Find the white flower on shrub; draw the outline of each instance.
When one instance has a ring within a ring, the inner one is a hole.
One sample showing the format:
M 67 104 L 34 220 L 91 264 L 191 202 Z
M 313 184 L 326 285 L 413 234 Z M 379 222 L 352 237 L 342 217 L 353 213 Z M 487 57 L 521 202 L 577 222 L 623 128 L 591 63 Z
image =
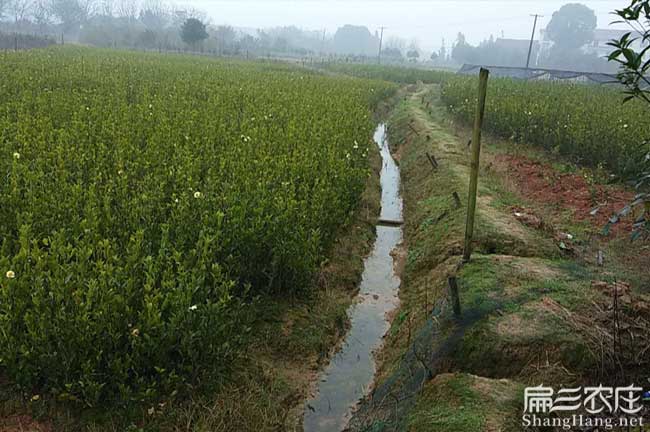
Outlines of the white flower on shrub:
M 190 311 L 194 311 L 198 309 L 198 306 L 197 305 L 193 305 L 188 308 L 189 310 Z
M 15 278 L 15 274 L 14 271 L 10 270 L 9 269 L 6 273 L 6 277 L 9 279 L 11 279 Z
M 16 159 L 20 159 L 21 156 L 20 153 L 16 152 L 13 153 L 13 158 Z
M 131 332 L 131 335 L 134 337 L 138 337 L 140 333 L 139 329 L 138 328 L 134 328 Z
M 194 191 L 194 198 L 196 198 L 197 199 L 202 197 L 202 193 L 200 191 L 196 191 L 195 193 Z

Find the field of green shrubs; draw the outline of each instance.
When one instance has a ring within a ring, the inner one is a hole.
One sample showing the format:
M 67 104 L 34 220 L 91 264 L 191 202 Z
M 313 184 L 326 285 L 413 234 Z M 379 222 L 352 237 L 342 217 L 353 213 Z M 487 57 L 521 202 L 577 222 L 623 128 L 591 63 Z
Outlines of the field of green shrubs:
M 540 145 L 551 151 L 566 155 L 576 162 L 593 166 L 601 166 L 624 178 L 632 177 L 643 171 L 645 155 L 650 151 L 650 142 L 646 141 L 650 130 L 650 118 L 645 107 L 635 100 L 624 104 L 621 88 L 614 87 L 556 82 L 526 81 L 498 78 L 489 80 L 484 128 L 489 131 L 512 140 Z M 450 111 L 464 121 L 471 121 L 474 117 L 477 93 L 477 77 L 452 76 L 443 84 L 442 98 Z
M 247 304 L 257 296 L 293 296 L 308 290 L 337 229 L 348 219 L 369 174 L 367 158 L 373 128 L 372 107 L 395 89 L 388 82 L 334 79 L 287 66 L 224 62 L 197 57 L 136 54 L 75 48 L 57 48 L 6 54 L 0 63 L 0 292 L 0 373 L 28 394 L 39 394 L 92 406 L 107 401 L 154 400 L 201 381 L 218 382 L 230 366 L 247 333 Z

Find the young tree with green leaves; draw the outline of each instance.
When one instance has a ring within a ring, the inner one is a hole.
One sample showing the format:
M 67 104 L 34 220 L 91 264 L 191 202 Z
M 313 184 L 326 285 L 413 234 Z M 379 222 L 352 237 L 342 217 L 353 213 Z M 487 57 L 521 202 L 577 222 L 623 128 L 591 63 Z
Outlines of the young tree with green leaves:
M 626 23 L 632 30 L 617 40 L 613 40 L 608 44 L 614 48 L 609 56 L 609 60 L 618 63 L 620 67 L 617 77 L 620 82 L 625 88 L 625 102 L 635 99 L 646 103 L 650 114 L 650 0 L 631 0 L 630 5 L 624 9 L 616 10 L 615 14 L 621 19 L 617 23 Z M 617 222 L 620 218 L 629 214 L 638 209 L 634 225 L 633 238 L 650 238 L 650 185 L 650 131 L 645 132 L 649 135 L 640 145 L 643 150 L 644 163 L 649 167 L 637 180 L 636 187 L 638 192 L 633 201 L 626 206 L 611 218 L 606 228 L 607 231 L 610 225 Z

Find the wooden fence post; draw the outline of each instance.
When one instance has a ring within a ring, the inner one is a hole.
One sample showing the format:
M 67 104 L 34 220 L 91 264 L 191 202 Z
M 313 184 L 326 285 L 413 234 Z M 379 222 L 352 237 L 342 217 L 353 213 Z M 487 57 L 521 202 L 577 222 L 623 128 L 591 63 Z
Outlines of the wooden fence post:
M 483 120 L 489 71 L 481 67 L 479 77 L 479 85 L 478 100 L 471 144 L 471 167 L 467 215 L 463 258 L 463 262 L 468 262 L 471 255 L 471 245 L 473 234 L 475 213 L 477 197 L 477 191 L 480 151 L 481 129 Z
M 458 317 L 461 315 L 461 310 L 460 299 L 458 290 L 458 286 L 456 276 L 449 276 L 448 279 L 449 294 L 451 299 L 452 309 L 455 316 Z
M 461 207 L 462 205 L 461 200 L 457 192 L 455 190 L 452 194 L 452 198 L 453 196 L 455 206 L 457 209 Z

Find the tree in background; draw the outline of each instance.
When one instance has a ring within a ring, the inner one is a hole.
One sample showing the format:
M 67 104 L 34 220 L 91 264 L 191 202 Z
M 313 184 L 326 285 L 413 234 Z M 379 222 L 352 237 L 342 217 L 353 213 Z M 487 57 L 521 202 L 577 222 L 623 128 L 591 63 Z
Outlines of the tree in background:
M 379 46 L 379 41 L 377 37 L 371 34 L 367 27 L 363 26 L 345 25 L 342 27 L 338 28 L 333 38 L 333 48 L 336 53 L 372 56 L 377 54 Z
M 552 18 L 546 29 L 548 38 L 554 42 L 554 46 L 565 51 L 579 50 L 583 46 L 593 40 L 595 31 L 597 24 L 597 19 L 594 11 L 584 5 L 577 3 L 571 3 L 563 6 L 557 11 L 553 13 Z
M 475 48 L 467 43 L 466 39 L 464 34 L 459 32 L 456 41 L 453 46 L 451 54 L 452 59 L 459 63 L 475 63 Z
M 382 50 L 382 59 L 388 62 L 393 63 L 400 63 L 404 61 L 404 58 L 400 49 L 393 47 L 388 47 Z
M 609 60 L 618 63 L 620 67 L 617 78 L 625 88 L 625 102 L 635 99 L 645 102 L 650 116 L 650 0 L 632 0 L 629 6 L 620 10 L 616 10 L 615 14 L 621 18 L 621 22 L 627 23 L 633 31 L 627 33 L 618 40 L 614 40 L 609 43 L 614 49 L 609 56 Z M 633 201 L 611 218 L 606 230 L 607 231 L 610 225 L 618 222 L 619 218 L 629 214 L 638 209 L 637 216 L 634 226 L 633 238 L 643 237 L 647 239 L 650 235 L 650 194 L 647 190 L 650 186 L 650 131 L 645 131 L 648 136 L 641 144 L 643 163 L 648 169 L 642 173 L 636 183 L 638 192 Z M 636 43 L 639 47 L 635 48 Z
M 139 21 L 149 30 L 155 31 L 165 27 L 168 23 L 170 14 L 167 7 L 159 0 L 147 0 L 140 11 L 139 16 Z
M 197 44 L 202 41 L 206 39 L 208 35 L 205 24 L 197 18 L 187 18 L 182 26 L 180 34 L 183 41 L 194 49 L 196 49 Z
M 435 62 L 439 57 L 439 54 L 435 51 L 433 51 L 430 56 L 430 60 Z
M 554 12 L 551 20 L 546 28 L 546 35 L 554 43 L 546 60 L 547 66 L 563 68 L 575 68 L 581 65 L 580 69 L 593 69 L 593 64 L 598 62 L 594 55 L 586 55 L 582 50 L 583 46 L 593 41 L 597 23 L 597 19 L 594 11 L 584 5 L 577 3 L 571 3 L 561 7 L 558 11 Z
M 52 0 L 50 6 L 52 13 L 62 24 L 63 29 L 65 33 L 76 32 L 87 17 L 80 1 L 76 0 Z
M 98 13 L 104 16 L 111 16 L 113 15 L 115 11 L 115 7 L 114 0 L 100 0 L 98 4 Z
M 8 10 L 11 15 L 14 19 L 14 22 L 17 24 L 24 20 L 31 14 L 34 4 L 33 0 L 10 0 L 8 6 Z
M 397 36 L 391 36 L 386 38 L 385 39 L 383 45 L 386 49 L 394 49 L 398 50 L 402 52 L 406 51 L 406 40 Z
M 52 13 L 51 9 L 48 3 L 44 0 L 37 0 L 34 5 L 32 15 L 36 24 L 38 25 L 40 33 L 44 31 L 45 27 L 51 23 L 51 19 Z
M 234 46 L 237 35 L 233 27 L 226 25 L 219 25 L 213 32 L 213 36 L 216 41 L 218 49 L 219 54 L 223 54 L 224 52 L 229 53 L 233 51 Z
M 414 39 L 409 46 L 406 56 L 410 62 L 417 62 L 418 59 L 420 55 L 419 50 L 419 48 L 416 41 Z
M 127 21 L 132 22 L 136 21 L 138 14 L 138 3 L 132 0 L 119 0 L 116 6 L 115 11 L 118 17 L 122 18 Z
M 139 34 L 137 38 L 137 42 L 139 46 L 150 49 L 156 48 L 157 44 L 157 36 L 154 31 L 150 29 L 146 29 L 146 30 Z
M 604 57 L 600 57 L 595 53 L 583 48 L 594 40 L 594 31 L 597 25 L 597 21 L 594 11 L 581 4 L 569 4 L 564 6 L 554 14 L 546 30 L 546 37 L 555 43 L 547 54 L 541 58 L 541 65 L 545 67 L 576 70 L 591 72 L 614 73 L 613 67 Z
M 304 30 L 292 25 L 268 29 L 267 28 L 268 36 L 273 39 L 285 41 L 285 45 L 288 50 L 295 53 L 307 51 L 313 53 L 318 52 L 331 51 L 331 47 L 324 37 L 322 31 L 314 31 Z M 223 29 L 215 34 L 215 38 L 220 48 L 227 50 L 231 50 L 233 45 L 233 40 L 232 27 L 223 25 Z
M 446 39 L 442 38 L 441 47 L 438 54 L 440 59 L 444 62 L 447 61 L 447 49 L 445 44 L 445 40 Z
M 9 0 L 0 0 L 0 20 L 4 18 L 6 9 L 8 4 L 9 4 Z
M 287 52 L 289 49 L 289 41 L 284 37 L 279 37 L 275 38 L 273 43 L 271 46 L 274 51 L 283 52 Z

